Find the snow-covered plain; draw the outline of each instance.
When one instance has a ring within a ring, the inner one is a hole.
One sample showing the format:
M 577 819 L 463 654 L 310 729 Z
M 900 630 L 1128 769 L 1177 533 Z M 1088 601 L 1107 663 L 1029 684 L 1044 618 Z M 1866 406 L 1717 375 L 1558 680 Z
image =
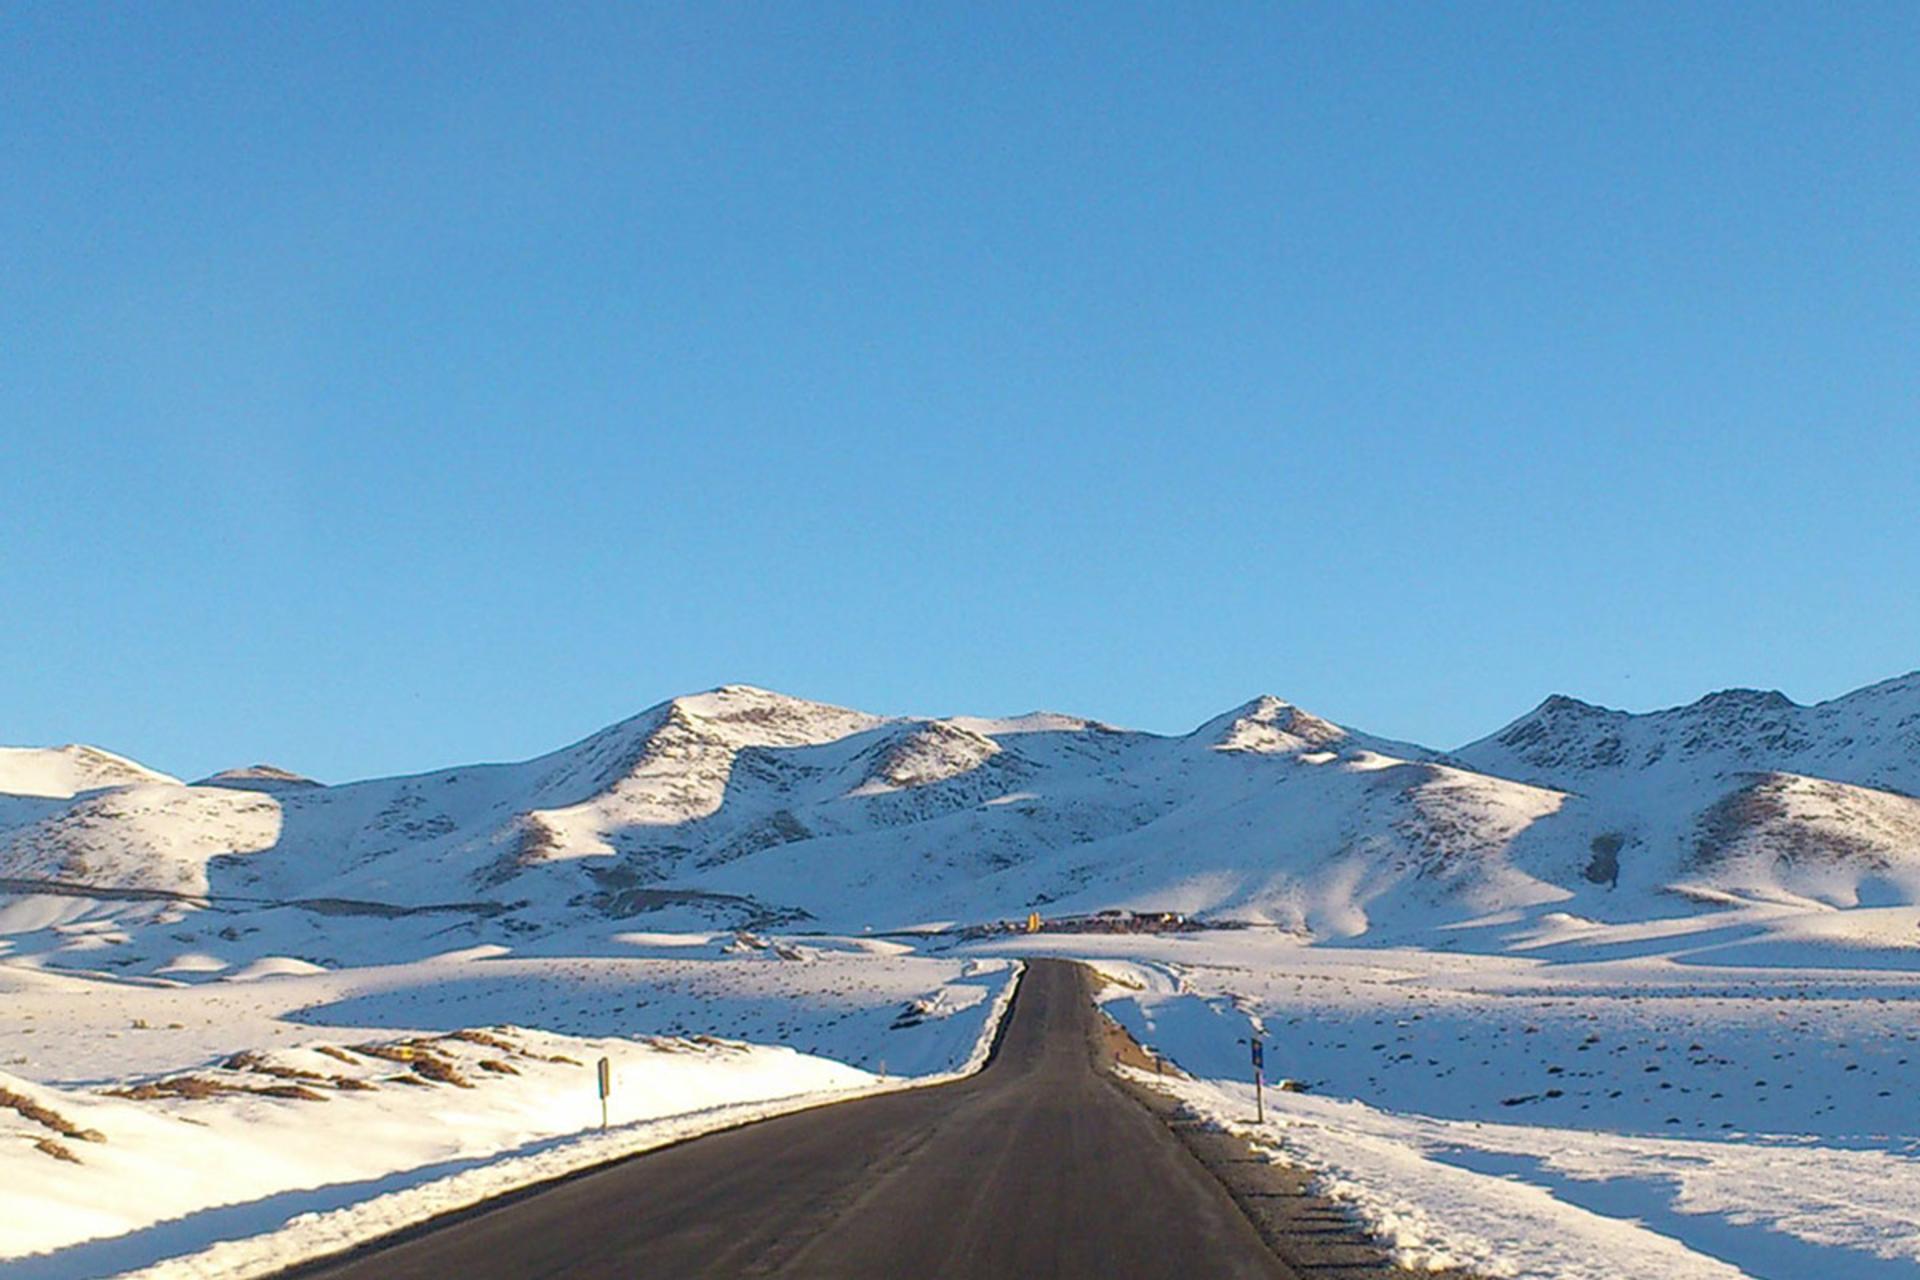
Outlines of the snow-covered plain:
M 94 747 L 0 749 L 0 1276 L 92 1276 L 193 1253 L 164 1274 L 239 1275 L 272 1252 L 326 1248 L 481 1193 L 771 1108 L 943 1076 L 977 1055 L 1023 948 L 1098 958 L 1116 977 L 1113 1012 L 1195 1077 L 1173 1085 L 1209 1115 L 1241 1115 L 1247 1026 L 1271 1036 L 1270 1069 L 1311 1087 L 1279 1094 L 1264 1140 L 1309 1163 L 1415 1261 L 1464 1261 L 1487 1275 L 1920 1276 L 1915 976 L 1920 962 L 1920 672 L 1811 707 L 1746 689 L 1639 716 L 1555 696 L 1486 739 L 1446 752 L 1357 731 L 1264 696 L 1170 737 L 1047 712 L 1009 718 L 882 717 L 738 685 L 673 699 L 539 758 L 328 786 L 260 765 L 189 783 Z M 1108 909 L 1188 912 L 1209 930 L 1166 938 L 888 936 L 884 931 Z M 614 1133 L 598 1138 L 591 1062 L 615 1062 Z M 267 1230 L 278 1244 L 217 1244 Z
M 1195 1078 L 1158 1080 L 1192 1107 L 1284 1157 L 1322 1170 L 1322 1185 L 1391 1239 L 1409 1265 L 1461 1266 L 1489 1276 L 1570 1277 L 1914 1277 L 1920 1266 L 1920 973 L 1885 969 L 1723 967 L 1677 963 L 1668 955 L 1556 961 L 1397 948 L 1309 947 L 1262 930 L 1179 939 L 1074 939 L 1078 952 L 1109 977 L 1104 1007 L 1139 1039 Z M 1267 1042 L 1267 1079 L 1305 1087 L 1267 1091 L 1267 1124 L 1256 1127 L 1247 1038 L 1257 1033 Z
M 237 1276 L 342 1247 L 499 1191 L 700 1132 L 828 1100 L 932 1082 L 979 1067 L 1016 973 L 1008 960 L 925 958 L 886 941 L 612 933 L 594 955 L 517 957 L 489 947 L 391 965 L 225 977 L 216 972 L 137 980 L 0 964 L 0 1275 L 70 1279 L 152 1268 L 153 1276 Z M 602 1136 L 595 1063 L 611 1061 L 610 1130 Z

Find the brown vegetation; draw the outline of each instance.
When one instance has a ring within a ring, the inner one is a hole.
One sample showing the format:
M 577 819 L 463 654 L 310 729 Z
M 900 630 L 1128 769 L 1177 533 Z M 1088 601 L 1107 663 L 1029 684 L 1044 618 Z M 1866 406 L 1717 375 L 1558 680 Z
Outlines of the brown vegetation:
M 183 1075 L 163 1078 L 122 1089 L 107 1090 L 109 1096 L 138 1100 L 173 1098 L 200 1100 L 225 1095 L 239 1094 L 305 1101 L 327 1101 L 326 1095 L 300 1084 L 293 1084 L 253 1087 L 219 1080 L 204 1076 Z
M 456 1062 L 436 1052 L 430 1041 L 415 1040 L 392 1044 L 366 1044 L 355 1046 L 356 1051 L 365 1055 L 405 1065 L 417 1075 L 429 1081 L 448 1084 L 463 1088 L 472 1088 L 474 1084 L 459 1073 Z
M 106 1091 L 109 1096 L 138 1100 L 151 1100 L 172 1097 L 196 1100 L 245 1091 L 239 1086 L 200 1076 L 184 1075 L 156 1080 L 125 1088 Z
M 43 1137 L 34 1142 L 35 1149 L 62 1161 L 77 1164 L 82 1163 L 77 1155 L 66 1146 L 50 1138 Z
M 449 1033 L 445 1038 L 481 1045 L 501 1050 L 509 1053 L 522 1051 L 518 1045 L 501 1037 L 484 1031 L 473 1029 L 463 1029 Z
M 273 1063 L 250 1050 L 229 1057 L 223 1064 L 226 1069 L 240 1071 L 249 1071 L 291 1080 L 308 1081 L 321 1081 L 328 1078 L 321 1073 Z
M 41 1125 L 64 1137 L 91 1142 L 106 1142 L 105 1135 L 98 1130 L 82 1129 L 56 1112 L 23 1095 L 0 1087 L 0 1107 L 11 1109 L 26 1119 Z
M 441 1084 L 468 1089 L 477 1087 L 463 1072 L 460 1063 L 446 1052 L 442 1042 L 453 1041 L 498 1050 L 503 1056 L 479 1060 L 477 1069 L 495 1075 L 519 1075 L 521 1070 L 505 1059 L 508 1055 L 578 1066 L 575 1059 L 534 1052 L 497 1033 L 466 1028 L 440 1036 L 385 1043 L 369 1042 L 346 1048 L 333 1045 L 313 1045 L 315 1051 L 344 1064 L 360 1066 L 370 1059 L 404 1066 L 409 1074 L 381 1077 L 381 1082 L 419 1087 Z M 327 1101 L 328 1095 L 311 1086 L 327 1086 L 336 1091 L 374 1091 L 378 1086 L 372 1081 L 342 1074 L 330 1074 L 277 1063 L 259 1051 L 245 1050 L 225 1058 L 219 1066 L 227 1071 L 268 1077 L 284 1083 L 254 1085 L 205 1074 L 182 1074 L 106 1091 L 111 1096 L 140 1100 L 179 1099 L 195 1100 L 238 1094 L 306 1101 Z M 104 1141 L 95 1131 L 79 1131 L 29 1100 L 0 1090 L 0 1105 L 13 1106 L 32 1119 L 39 1119 L 64 1136 Z

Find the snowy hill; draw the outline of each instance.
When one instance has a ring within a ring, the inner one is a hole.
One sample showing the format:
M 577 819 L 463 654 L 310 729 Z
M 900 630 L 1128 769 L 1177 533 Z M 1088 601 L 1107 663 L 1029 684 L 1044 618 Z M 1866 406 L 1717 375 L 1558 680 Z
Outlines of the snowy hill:
M 94 798 L 122 788 L 153 787 L 163 793 L 180 788 L 178 780 L 98 748 L 72 744 L 57 748 L 0 748 L 0 876 L 51 874 L 71 860 L 84 861 L 85 848 L 139 845 L 158 831 L 108 830 L 119 825 L 120 812 L 110 800 L 103 805 Z M 105 858 L 111 877 L 135 871 L 116 857 Z
M 1787 773 L 1755 774 L 1713 803 L 1696 827 L 1692 866 L 1711 884 L 1751 896 L 1809 900 L 1840 907 L 1920 901 L 1920 801 L 1903 795 Z
M 143 782 L 175 783 L 179 780 L 146 768 L 132 761 L 94 747 L 70 744 L 59 748 L 30 748 L 0 747 L 0 794 L 18 797 L 69 798 L 88 791 Z
M 1900 791 L 1920 784 L 1920 677 L 1905 677 L 1812 708 L 1748 690 L 1717 694 L 1676 710 L 1634 716 L 1556 697 L 1494 736 L 1449 755 L 1356 731 L 1265 695 L 1172 738 L 1044 712 L 1011 719 L 883 717 L 739 685 L 674 699 L 540 758 L 327 787 L 265 765 L 188 786 L 90 748 L 0 755 L 0 878 L 208 895 L 222 904 L 394 920 L 428 916 L 439 939 L 451 914 L 474 942 L 539 935 L 608 917 L 738 926 L 888 927 L 1132 907 L 1275 925 L 1321 939 L 1410 937 L 1479 920 L 1525 921 L 1548 910 L 1601 920 L 1652 918 L 1745 902 L 1823 909 L 1920 902 L 1920 803 Z M 346 926 L 300 922 L 333 945 Z
M 174 784 L 145 783 L 87 793 L 49 814 L 0 835 L 0 873 L 10 878 L 46 879 L 124 889 L 159 890 L 200 896 L 209 889 L 208 866 L 211 859 L 249 854 L 271 846 L 279 830 L 279 813 L 272 801 L 246 793 Z
M 1920 804 L 1909 797 L 1920 788 L 1920 672 L 1812 706 L 1798 705 L 1777 692 L 1734 689 L 1711 694 L 1687 706 L 1642 714 L 1608 710 L 1559 695 L 1490 737 L 1458 750 L 1457 757 L 1480 771 L 1575 793 L 1558 820 L 1538 833 L 1548 860 L 1541 872 L 1564 881 L 1585 850 L 1584 879 L 1642 893 L 1673 889 L 1703 899 L 1845 906 L 1920 902 Z

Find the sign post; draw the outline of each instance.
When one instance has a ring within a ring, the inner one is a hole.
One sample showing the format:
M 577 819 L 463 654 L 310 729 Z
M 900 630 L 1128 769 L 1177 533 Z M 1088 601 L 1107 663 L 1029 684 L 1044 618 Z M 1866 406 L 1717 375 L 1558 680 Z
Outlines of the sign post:
M 1264 1123 L 1263 1081 L 1264 1071 L 1264 1043 L 1258 1036 L 1250 1037 L 1251 1060 L 1256 1091 L 1256 1123 Z
M 611 1083 L 609 1058 L 603 1056 L 598 1061 L 598 1090 L 602 1112 L 601 1129 L 606 1130 L 608 1122 L 608 1101 Z

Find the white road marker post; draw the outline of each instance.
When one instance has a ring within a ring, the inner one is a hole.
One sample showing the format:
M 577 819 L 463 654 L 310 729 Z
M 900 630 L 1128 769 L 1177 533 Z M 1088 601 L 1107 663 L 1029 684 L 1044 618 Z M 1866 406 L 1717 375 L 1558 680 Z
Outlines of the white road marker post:
M 1257 1034 L 1249 1038 L 1256 1094 L 1256 1122 L 1264 1124 L 1263 1080 L 1264 1072 L 1264 1048 L 1263 1041 Z
M 602 1056 L 598 1061 L 598 1090 L 602 1113 L 601 1130 L 606 1130 L 608 1123 L 608 1101 L 611 1083 L 609 1058 Z

